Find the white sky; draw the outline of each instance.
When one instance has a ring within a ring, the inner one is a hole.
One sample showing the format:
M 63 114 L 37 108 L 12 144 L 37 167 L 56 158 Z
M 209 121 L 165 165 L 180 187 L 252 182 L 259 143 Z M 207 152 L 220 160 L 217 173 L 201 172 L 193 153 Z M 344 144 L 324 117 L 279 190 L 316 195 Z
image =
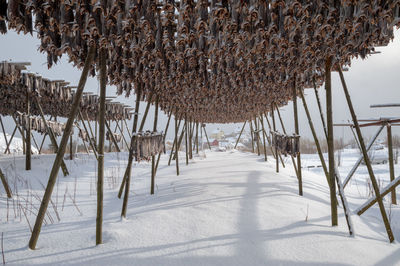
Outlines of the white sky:
M 380 54 L 371 56 L 365 60 L 354 59 L 349 71 L 344 73 L 358 118 L 375 118 L 385 116 L 400 116 L 400 108 L 388 108 L 370 109 L 370 104 L 395 103 L 400 103 L 400 31 L 396 31 L 394 40 L 386 47 L 380 47 L 376 49 Z M 28 68 L 32 72 L 36 72 L 44 77 L 52 79 L 64 79 L 74 85 L 78 84 L 80 71 L 72 66 L 64 55 L 60 63 L 47 70 L 46 56 L 37 50 L 40 44 L 38 39 L 29 35 L 19 35 L 10 30 L 6 35 L 0 35 L 0 61 L 7 60 L 16 62 L 27 61 L 33 64 Z M 344 96 L 338 74 L 332 72 L 334 113 L 334 123 L 344 122 L 351 119 Z M 322 138 L 322 129 L 314 94 L 312 90 L 306 90 L 306 98 L 318 133 Z M 293 108 L 291 102 L 289 105 L 282 108 L 281 112 L 288 133 L 293 133 Z M 300 125 L 300 134 L 312 138 L 300 98 L 298 102 Z M 220 128 L 227 133 L 232 131 L 237 127 L 241 127 L 243 124 L 208 124 L 206 128 L 209 135 L 215 128 Z M 335 138 L 343 137 L 347 139 L 352 137 L 350 130 L 346 128 L 335 128 Z M 85 90 L 98 93 L 98 81 L 94 78 L 89 78 Z M 127 98 L 120 96 L 115 100 L 134 106 L 134 95 Z M 151 109 L 144 129 L 152 129 L 154 109 Z M 14 126 L 10 118 L 5 118 L 6 133 L 11 134 Z M 159 131 L 164 129 L 167 118 L 161 111 L 159 126 Z M 107 96 L 116 96 L 116 88 L 110 85 L 107 89 Z M 362 129 L 366 138 L 372 135 L 376 128 Z M 324 89 L 319 89 L 323 107 L 325 104 Z M 172 138 L 173 119 L 171 125 L 167 138 Z M 393 128 L 393 134 L 400 134 L 399 127 Z M 143 113 L 146 104 L 142 102 L 140 112 Z M 385 132 L 380 137 L 385 138 Z

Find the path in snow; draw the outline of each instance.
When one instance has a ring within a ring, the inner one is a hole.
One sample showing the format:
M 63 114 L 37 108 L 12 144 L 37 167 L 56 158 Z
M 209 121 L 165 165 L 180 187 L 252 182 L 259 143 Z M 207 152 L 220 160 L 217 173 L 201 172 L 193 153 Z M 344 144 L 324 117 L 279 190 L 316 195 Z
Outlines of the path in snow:
M 29 232 L 24 221 L 7 224 L 1 215 L 1 225 L 5 233 L 5 243 L 6 261 L 11 264 L 30 265 L 231 265 L 319 265 L 323 264 L 346 265 L 394 264 L 400 261 L 399 244 L 388 244 L 380 217 L 367 220 L 353 216 L 357 237 L 349 238 L 341 207 L 338 228 L 330 227 L 330 213 L 328 189 L 324 178 L 308 171 L 303 171 L 305 197 L 298 196 L 297 181 L 289 164 L 279 175 L 274 172 L 274 161 L 265 163 L 262 158 L 249 153 L 229 152 L 220 153 L 210 152 L 204 160 L 197 158 L 187 166 L 183 166 L 185 158 L 181 157 L 181 175 L 176 177 L 174 164 L 167 168 L 164 156 L 156 179 L 157 187 L 155 195 L 149 196 L 150 172 L 149 165 L 144 163 L 133 169 L 134 176 L 127 220 L 120 220 L 121 201 L 116 198 L 118 188 L 105 189 L 104 245 L 95 247 L 95 230 L 96 196 L 89 192 L 93 179 L 95 167 L 93 159 L 79 159 L 69 165 L 73 173 L 69 178 L 59 178 L 61 192 L 68 183 L 70 190 L 78 175 L 77 203 L 83 214 L 79 215 L 71 202 L 61 214 L 61 222 L 43 227 L 36 251 L 27 250 Z M 108 169 L 118 164 L 123 165 L 114 171 L 122 176 L 126 159 L 126 154 L 117 159 L 115 154 L 105 156 Z M 44 169 L 33 175 L 42 176 L 52 161 L 48 158 L 48 163 L 38 167 Z M 63 192 L 59 196 L 62 202 Z M 27 175 L 22 170 L 20 175 Z

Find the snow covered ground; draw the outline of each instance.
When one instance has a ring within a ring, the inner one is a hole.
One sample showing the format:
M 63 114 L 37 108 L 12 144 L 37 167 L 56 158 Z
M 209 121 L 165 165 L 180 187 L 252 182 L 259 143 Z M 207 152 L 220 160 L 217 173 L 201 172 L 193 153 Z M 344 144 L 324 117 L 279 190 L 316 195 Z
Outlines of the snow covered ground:
M 12 140 L 9 148 L 11 154 L 22 154 L 23 152 L 23 143 L 22 139 L 14 136 Z M 3 132 L 0 132 L 0 154 L 3 155 L 7 147 Z M 38 154 L 38 149 L 32 146 L 31 145 L 32 153 L 34 154 Z M 6 134 L 8 142 L 10 140 L 11 136 L 8 134 Z
M 33 251 L 27 248 L 30 232 L 28 222 L 33 227 L 36 212 L 49 174 L 54 155 L 33 156 L 33 171 L 23 171 L 24 157 L 12 157 L 0 160 L 0 165 L 7 176 L 15 194 L 13 200 L 7 200 L 3 188 L 0 188 L 0 231 L 4 233 L 4 252 L 6 263 L 12 265 L 294 265 L 319 265 L 323 264 L 340 265 L 400 265 L 400 246 L 396 243 L 390 245 L 376 206 L 361 216 L 352 215 L 356 236 L 349 237 L 341 205 L 339 209 L 339 227 L 330 227 L 329 191 L 321 168 L 303 168 L 304 197 L 298 196 L 298 184 L 288 157 L 286 168 L 276 175 L 272 158 L 267 162 L 253 154 L 234 151 L 222 152 L 207 152 L 205 157 L 195 157 L 187 167 L 183 155 L 180 159 L 181 175 L 176 177 L 174 164 L 167 166 L 167 156 L 163 156 L 157 174 L 155 195 L 150 195 L 150 164 L 145 162 L 134 166 L 132 187 L 128 211 L 128 219 L 120 220 L 122 201 L 117 198 L 118 187 L 125 169 L 127 153 L 113 153 L 105 155 L 106 161 L 104 206 L 104 245 L 95 246 L 96 185 L 96 164 L 93 156 L 81 154 L 73 161 L 65 161 L 72 175 L 63 178 L 61 170 L 46 217 L 46 225 L 42 227 L 37 250 Z M 366 167 L 361 165 L 356 175 L 345 190 L 351 209 L 355 210 L 369 196 Z M 400 240 L 399 208 L 385 201 L 395 236 Z M 359 153 L 350 150 L 342 154 L 343 166 L 339 168 L 343 180 Z M 388 165 L 373 166 L 382 185 L 388 182 Z M 303 155 L 303 165 L 318 165 L 317 155 Z M 396 173 L 400 173 L 400 167 L 396 165 Z

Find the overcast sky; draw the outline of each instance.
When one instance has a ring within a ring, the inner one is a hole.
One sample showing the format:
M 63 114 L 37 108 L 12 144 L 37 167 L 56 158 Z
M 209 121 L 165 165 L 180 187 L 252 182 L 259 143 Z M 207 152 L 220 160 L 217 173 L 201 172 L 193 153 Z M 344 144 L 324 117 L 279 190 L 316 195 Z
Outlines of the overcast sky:
M 358 59 L 353 60 L 349 71 L 344 73 L 358 118 L 375 118 L 393 116 L 399 116 L 400 108 L 388 108 L 370 109 L 370 104 L 400 103 L 400 31 L 396 31 L 394 40 L 386 47 L 378 47 L 376 50 L 382 53 L 373 55 L 364 60 Z M 6 35 L 0 35 L 0 61 L 7 60 L 16 62 L 27 61 L 32 63 L 28 70 L 50 79 L 63 79 L 77 86 L 81 72 L 71 65 L 65 55 L 61 61 L 50 69 L 47 69 L 46 56 L 37 51 L 40 43 L 37 38 L 30 35 L 19 35 L 10 30 Z M 338 73 L 332 73 L 334 122 L 340 123 L 351 119 L 347 106 L 339 78 Z M 312 90 L 306 90 L 306 97 L 318 133 L 322 138 L 322 129 L 314 94 Z M 293 107 L 291 103 L 282 108 L 282 116 L 289 134 L 293 132 Z M 308 138 L 312 138 L 301 101 L 299 103 L 300 134 Z M 228 133 L 243 125 L 240 124 L 208 124 L 206 128 L 209 134 L 218 127 Z M 352 136 L 349 128 L 335 128 L 335 138 L 342 138 L 348 139 Z M 99 86 L 96 78 L 89 78 L 84 90 L 98 93 Z M 134 95 L 127 98 L 120 96 L 115 100 L 134 106 Z M 154 109 L 152 107 L 144 129 L 152 129 Z M 11 134 L 14 126 L 10 119 L 6 117 L 5 121 L 7 133 Z M 168 118 L 162 113 L 160 117 L 159 130 L 163 130 Z M 365 137 L 370 137 L 377 128 L 362 129 Z M 116 89 L 112 86 L 107 87 L 107 96 L 116 96 Z M 325 105 L 324 89 L 322 87 L 320 94 L 323 105 Z M 399 127 L 393 128 L 393 134 L 400 134 Z M 142 102 L 140 112 L 143 113 L 146 104 Z M 168 138 L 172 138 L 172 129 L 170 128 Z M 380 137 L 385 138 L 385 130 Z

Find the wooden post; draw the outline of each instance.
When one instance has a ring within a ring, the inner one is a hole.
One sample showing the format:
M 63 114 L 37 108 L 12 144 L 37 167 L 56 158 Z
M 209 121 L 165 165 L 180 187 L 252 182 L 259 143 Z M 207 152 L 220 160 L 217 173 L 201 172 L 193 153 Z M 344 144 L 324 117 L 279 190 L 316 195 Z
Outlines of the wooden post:
M 257 155 L 260 156 L 260 149 L 259 134 L 258 129 L 259 131 L 258 124 L 256 117 L 255 115 L 254 122 L 255 129 L 254 133 L 256 138 L 257 151 Z
M 168 165 L 169 167 L 171 162 L 171 161 L 173 157 L 173 155 L 175 152 L 174 150 L 178 142 L 178 139 L 174 138 L 173 146 L 172 146 L 169 158 Z M 183 129 L 184 131 L 186 124 L 186 120 L 182 130 L 182 134 L 184 132 Z M 178 129 L 180 128 L 181 120 L 179 120 L 178 125 Z M 175 119 L 177 119 L 176 116 Z
M 283 132 L 283 133 L 287 135 L 287 133 L 281 117 L 281 115 L 278 107 L 277 106 L 275 107 L 277 112 L 278 116 Z M 290 155 L 292 162 L 296 175 L 296 176 L 299 180 L 299 177 L 298 168 L 295 160 L 293 156 L 294 155 Z M 296 107 L 297 109 L 297 106 Z
M 72 136 L 73 136 L 71 133 L 70 138 L 70 160 L 73 160 L 73 140 Z
M 271 114 L 273 127 L 273 131 L 276 132 L 276 127 L 274 111 L 274 104 L 271 104 Z M 279 153 L 277 147 L 275 147 L 276 161 L 276 172 L 279 173 L 279 159 L 278 157 Z
M 96 158 L 97 159 L 98 159 L 97 150 L 96 144 L 94 142 L 93 144 L 93 139 L 89 133 L 89 131 L 87 129 L 85 121 L 82 114 L 80 110 L 78 112 L 79 118 L 81 121 L 83 125 L 85 131 L 89 138 L 89 144 L 91 147 Z M 88 124 L 90 125 L 90 123 L 88 120 Z
M 327 129 L 323 113 L 321 104 L 319 95 L 315 82 L 314 78 L 313 80 L 313 83 L 314 91 L 318 107 L 322 123 L 325 136 L 326 136 L 326 139 L 328 139 L 328 136 Z
M 6 145 L 7 149 L 9 145 L 9 143 L 7 139 L 5 130 L 1 116 L 0 117 L 0 122 L 4 137 Z
M 179 164 L 178 166 L 179 160 L 179 152 L 178 154 L 179 150 L 178 137 L 178 129 L 179 131 L 177 117 L 175 114 L 175 135 L 176 143 L 175 147 L 176 149 L 175 153 L 176 169 L 177 176 L 179 176 Z M 185 123 L 186 125 L 186 122 Z
M 150 93 L 146 107 L 141 123 L 139 128 L 138 132 L 141 132 L 143 130 L 147 117 L 151 103 L 152 97 L 152 93 Z
M 150 194 L 154 194 L 155 178 L 156 173 L 155 164 L 156 163 L 155 159 L 155 155 L 153 155 L 152 158 L 152 162 L 151 185 L 151 190 Z M 158 103 L 159 99 L 160 98 L 156 97 L 155 104 L 155 114 L 154 119 L 153 132 L 157 132 L 158 113 Z
M 35 249 L 36 245 L 40 232 L 41 228 L 45 215 L 57 177 L 58 172 L 63 158 L 68 140 L 69 135 L 72 129 L 74 120 L 78 110 L 84 88 L 87 78 L 88 73 L 91 65 L 94 58 L 95 50 L 96 50 L 95 46 L 90 46 L 88 53 L 81 76 L 76 93 L 74 95 L 74 99 L 71 108 L 70 116 L 68 119 L 56 157 L 49 177 L 48 182 L 37 216 L 36 220 L 29 243 L 29 249 Z
M 16 119 L 14 115 L 12 115 L 13 120 L 21 136 L 23 143 L 23 154 L 26 154 L 26 145 L 25 136 L 24 132 L 19 125 L 17 120 Z
M 163 142 L 165 144 L 165 141 L 169 126 L 171 117 L 172 116 L 172 112 L 170 112 L 168 116 L 168 120 L 164 131 Z M 155 174 L 157 171 L 161 155 L 161 153 L 159 153 L 158 156 L 155 168 Z M 165 146 L 164 147 L 164 154 L 165 152 Z
M 108 131 L 110 135 L 111 140 L 114 145 L 116 148 L 117 152 L 121 152 L 121 151 L 116 140 L 114 135 L 107 120 L 105 118 L 105 124 Z
M 296 83 L 294 79 L 293 86 L 293 100 L 294 117 L 295 127 L 295 134 L 298 135 L 299 135 L 299 125 L 298 118 L 297 99 L 297 94 Z M 297 173 L 299 189 L 299 195 L 302 196 L 303 196 L 302 176 L 301 163 L 301 155 L 300 150 L 299 153 L 297 155 Z
M 195 143 L 196 147 L 196 154 L 199 154 L 199 145 L 198 134 L 199 122 L 196 122 L 196 132 L 195 139 L 196 145 Z
M 106 95 L 107 73 L 106 60 L 107 54 L 105 48 L 100 48 L 99 57 L 100 79 L 99 115 L 99 122 L 98 129 L 99 127 L 98 140 L 98 169 L 97 192 L 97 205 L 96 228 L 96 245 L 102 244 L 102 233 L 103 211 L 103 194 L 104 172 L 104 153 L 105 131 L 106 118 L 105 117 L 105 99 Z M 111 135 L 113 133 L 110 131 Z
M 328 151 L 329 171 L 330 189 L 331 211 L 331 220 L 332 226 L 338 226 L 337 205 L 336 193 L 335 176 L 335 171 L 334 148 L 333 126 L 332 109 L 332 101 L 331 78 L 331 73 L 332 57 L 327 57 L 325 65 L 325 81 L 326 97 L 327 119 L 327 135 Z
M 12 195 L 11 190 L 9 186 L 6 178 L 1 169 L 0 167 L 0 178 L 2 182 L 4 188 L 6 192 L 8 198 L 12 198 Z
M 327 180 L 327 182 L 330 188 L 330 182 L 328 170 L 325 161 L 320 144 L 314 127 L 312 120 L 306 101 L 302 90 L 300 90 L 300 94 L 303 104 L 304 109 L 308 120 L 309 126 L 311 130 L 313 137 L 317 150 L 319 158 Z
M 206 137 L 209 148 L 211 151 L 211 148 L 207 133 L 205 128 L 205 124 L 203 128 L 203 129 Z
M 17 129 L 17 126 L 15 126 L 12 134 L 8 143 L 4 152 L 5 155 L 8 151 L 9 155 L 11 153 L 9 148 L 12 142 L 12 141 Z
M 355 112 L 351 101 L 341 68 L 339 66 L 339 73 L 342 85 L 351 114 L 356 131 L 362 151 L 364 157 L 364 161 L 367 167 L 368 171 L 371 181 L 377 200 L 380 210 L 382 217 L 388 236 L 390 242 L 393 243 L 394 239 L 393 233 L 386 213 L 380 192 L 379 187 L 374 174 L 368 155 L 363 138 L 361 132 Z
M 247 121 L 245 121 L 243 125 L 237 140 L 235 144 L 234 149 L 236 149 L 236 148 L 241 136 L 244 129 Z
M 256 152 L 255 151 L 254 142 L 254 132 L 252 124 L 252 122 L 253 121 L 249 120 L 250 131 L 251 135 L 251 139 L 252 153 Z
M 186 118 L 185 120 L 185 124 L 186 128 L 185 133 L 185 154 L 186 160 L 186 164 L 187 166 L 189 162 L 188 147 L 188 126 Z
M 26 94 L 26 107 L 27 107 L 26 111 L 28 119 L 28 124 L 26 130 L 26 136 L 25 140 L 26 146 L 26 154 L 25 170 L 31 170 L 31 153 L 32 155 L 31 146 L 31 127 L 30 108 L 30 94 L 27 87 Z
M 395 179 L 394 164 L 393 154 L 392 135 L 391 124 L 388 123 L 386 126 L 387 128 L 387 133 L 388 151 L 389 163 L 390 177 L 390 181 L 392 181 Z M 394 187 L 391 193 L 391 198 L 392 204 L 397 204 L 396 194 L 396 190 Z
M 263 143 L 264 157 L 265 161 L 267 161 L 267 157 L 266 144 L 266 136 L 265 138 L 266 134 L 264 124 L 262 113 L 259 117 L 259 121 L 260 119 L 263 135 L 262 133 L 263 139 Z
M 87 112 L 86 113 L 86 118 L 90 133 L 89 137 L 91 138 L 92 142 L 93 145 L 96 151 L 98 151 L 98 148 L 96 142 L 97 144 L 97 121 L 94 121 L 95 123 L 96 136 L 93 132 L 91 124 Z M 88 133 L 89 135 L 89 132 Z
M 52 130 L 48 125 L 47 121 L 45 117 L 39 100 L 37 95 L 35 95 L 34 98 L 40 115 L 47 130 L 47 134 L 49 135 L 51 142 L 54 148 L 57 154 L 59 149 L 56 138 L 53 131 Z M 61 168 L 64 176 L 70 175 L 69 174 L 69 173 L 63 158 L 61 160 Z

